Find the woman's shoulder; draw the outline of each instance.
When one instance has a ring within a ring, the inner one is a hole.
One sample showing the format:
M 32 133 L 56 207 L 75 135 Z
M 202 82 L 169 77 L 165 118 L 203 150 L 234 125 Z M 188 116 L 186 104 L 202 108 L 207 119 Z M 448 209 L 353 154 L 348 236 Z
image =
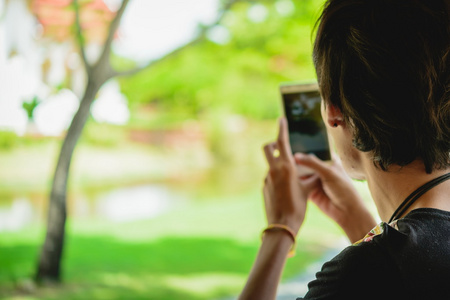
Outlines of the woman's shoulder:
M 443 299 L 439 296 L 450 294 L 450 286 L 446 282 L 450 275 L 450 212 L 427 208 L 414 210 L 403 218 L 390 224 L 381 223 L 372 230 L 360 241 L 346 248 L 330 261 L 324 264 L 321 271 L 316 275 L 316 279 L 309 284 L 309 292 L 304 299 L 339 299 L 344 296 L 348 299 L 361 299 L 348 296 L 365 294 L 365 299 Z M 330 297 L 320 298 L 324 295 L 329 295 Z M 386 294 L 393 297 L 386 298 Z
M 342 251 L 336 258 L 340 262 L 341 266 L 345 265 L 348 271 L 354 274 L 358 273 L 362 276 L 367 273 L 395 281 L 397 287 L 402 287 L 411 292 L 411 297 L 420 295 L 419 299 L 425 299 L 431 295 L 436 296 L 446 293 L 450 294 L 450 287 L 446 282 L 450 275 L 450 212 L 431 208 L 421 208 L 412 211 L 403 218 L 389 224 L 382 222 L 369 232 L 363 239 Z M 369 274 L 367 278 L 375 278 Z
M 421 246 L 421 242 L 424 240 L 428 240 L 438 242 L 440 238 L 444 238 L 444 241 L 450 242 L 449 236 L 450 230 L 450 211 L 448 211 L 432 208 L 420 208 L 412 211 L 403 218 L 390 223 L 382 222 L 372 229 L 365 237 L 353 244 L 355 246 L 364 245 L 364 243 L 371 242 L 374 240 L 374 244 L 380 245 L 387 244 L 393 244 L 399 246 Z
M 371 240 L 363 241 L 345 248 L 331 260 L 323 264 L 321 271 L 316 274 L 316 279 L 308 284 L 309 291 L 304 299 L 361 299 L 361 295 L 364 295 L 364 299 L 383 299 L 383 295 L 391 295 L 394 297 L 388 299 L 401 299 L 401 290 L 404 290 L 403 282 L 396 281 L 400 274 L 392 258 L 385 252 L 380 244 L 375 242 L 376 238 Z M 381 237 L 385 231 L 381 232 L 377 230 L 383 230 L 383 225 L 381 224 L 378 229 L 374 229 L 373 237 Z
M 413 210 L 407 214 L 404 218 L 400 219 L 401 221 L 405 222 L 418 221 L 425 222 L 429 221 L 440 220 L 450 222 L 450 211 L 443 210 L 435 208 L 419 208 Z

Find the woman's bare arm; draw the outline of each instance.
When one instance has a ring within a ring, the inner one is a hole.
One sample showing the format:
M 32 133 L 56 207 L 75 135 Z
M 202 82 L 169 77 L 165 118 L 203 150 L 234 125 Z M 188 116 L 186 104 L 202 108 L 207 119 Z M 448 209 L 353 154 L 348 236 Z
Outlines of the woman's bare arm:
M 270 231 L 265 233 L 263 241 L 247 282 L 238 300 L 246 300 L 253 299 L 264 300 L 275 299 L 277 288 L 287 257 L 289 251 L 293 243 L 291 237 L 285 232 L 276 230 L 278 231 Z

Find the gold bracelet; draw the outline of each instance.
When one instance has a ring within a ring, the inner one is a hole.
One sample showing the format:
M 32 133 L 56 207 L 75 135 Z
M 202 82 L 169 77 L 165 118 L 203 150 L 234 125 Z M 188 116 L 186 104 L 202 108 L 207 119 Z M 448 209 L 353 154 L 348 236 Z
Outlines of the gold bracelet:
M 295 255 L 296 245 L 296 235 L 293 230 L 286 225 L 282 224 L 270 224 L 269 226 L 262 231 L 261 239 L 263 239 L 265 232 L 273 230 L 281 230 L 289 234 L 293 241 L 293 244 L 288 254 L 288 257 L 292 257 Z

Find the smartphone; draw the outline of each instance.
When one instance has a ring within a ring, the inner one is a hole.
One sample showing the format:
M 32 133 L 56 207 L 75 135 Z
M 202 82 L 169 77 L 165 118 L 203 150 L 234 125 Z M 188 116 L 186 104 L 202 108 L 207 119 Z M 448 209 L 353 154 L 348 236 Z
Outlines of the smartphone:
M 287 120 L 289 131 L 289 140 L 293 154 L 298 152 L 305 153 L 313 153 L 319 158 L 324 161 L 331 161 L 331 155 L 327 132 L 321 116 L 321 97 L 319 92 L 317 83 L 310 83 L 306 84 L 298 83 L 288 83 L 280 85 L 280 90 L 282 98 L 284 113 Z M 314 171 L 306 167 L 298 166 L 298 172 L 300 176 L 306 176 L 314 173 Z

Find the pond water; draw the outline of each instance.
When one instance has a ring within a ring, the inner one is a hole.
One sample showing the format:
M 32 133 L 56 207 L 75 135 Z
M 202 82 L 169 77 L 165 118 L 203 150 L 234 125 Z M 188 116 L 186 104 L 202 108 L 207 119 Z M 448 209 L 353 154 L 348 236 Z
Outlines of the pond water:
M 170 210 L 171 208 L 175 207 L 176 203 L 180 203 L 179 195 L 174 194 L 168 187 L 151 185 L 131 187 L 116 189 L 105 193 L 96 198 L 96 213 L 99 217 L 103 217 L 114 222 L 122 222 L 139 220 L 151 218 L 159 215 Z
M 69 195 L 68 200 L 68 209 L 70 217 L 77 218 L 98 218 L 117 223 L 141 220 L 153 218 L 179 206 L 186 203 L 186 197 L 175 192 L 167 186 L 161 185 L 148 184 L 143 185 L 114 188 L 93 193 L 89 193 L 77 192 L 76 195 Z M 30 195 L 9 199 L 3 199 L 0 203 L 0 232 L 11 231 L 16 231 L 35 223 L 44 222 L 46 213 L 45 210 L 47 200 L 45 195 Z
M 19 230 L 33 222 L 35 219 L 33 206 L 29 200 L 25 198 L 17 198 L 12 201 L 9 205 L 0 205 L 0 232 L 7 231 L 14 231 Z

